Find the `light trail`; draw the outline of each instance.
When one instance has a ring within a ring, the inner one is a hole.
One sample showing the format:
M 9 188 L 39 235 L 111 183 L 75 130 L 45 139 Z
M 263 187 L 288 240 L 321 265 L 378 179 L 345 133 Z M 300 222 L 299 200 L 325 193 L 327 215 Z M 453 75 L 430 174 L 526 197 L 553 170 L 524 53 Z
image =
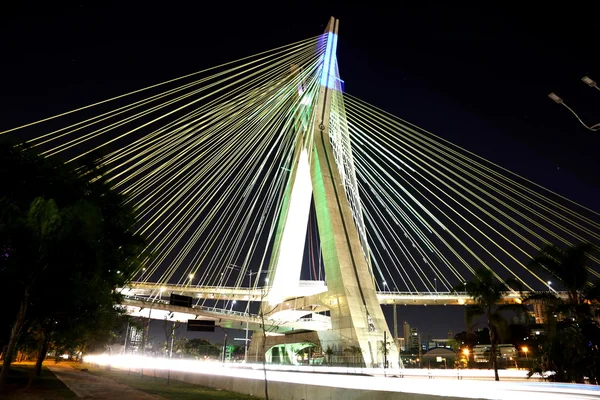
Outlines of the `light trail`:
M 275 366 L 268 366 L 267 379 L 272 382 L 362 390 L 419 394 L 441 396 L 451 396 L 459 398 L 498 399 L 508 399 L 513 400 L 527 397 L 528 400 L 557 399 L 600 399 L 600 387 L 591 385 L 525 381 L 527 382 L 474 380 L 468 379 L 456 380 L 458 370 L 448 370 L 372 369 L 329 367 L 309 367 Z M 148 369 L 165 370 L 257 380 L 264 380 L 262 364 L 225 364 L 211 361 L 181 360 L 135 356 L 117 356 L 97 355 L 84 357 L 85 362 L 122 369 Z M 463 370 L 462 378 L 491 378 L 492 370 Z M 524 378 L 527 372 L 523 370 L 500 370 L 501 378 Z M 424 377 L 431 379 L 446 378 L 434 384 L 425 384 Z

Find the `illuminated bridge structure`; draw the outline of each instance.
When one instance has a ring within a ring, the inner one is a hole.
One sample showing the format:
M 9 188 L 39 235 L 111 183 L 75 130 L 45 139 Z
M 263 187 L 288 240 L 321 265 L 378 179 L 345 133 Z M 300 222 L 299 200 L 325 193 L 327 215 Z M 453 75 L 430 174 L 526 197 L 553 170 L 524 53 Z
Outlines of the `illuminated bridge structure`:
M 250 330 L 263 329 L 260 314 L 232 309 L 237 302 L 261 302 L 270 288 L 207 287 L 168 285 L 161 286 L 158 297 L 153 296 L 156 289 L 154 284 L 131 282 L 127 288 L 118 289 L 124 297 L 124 304 L 133 315 L 162 320 L 168 319 L 183 322 L 192 319 L 205 319 L 217 321 L 218 326 L 246 329 L 246 323 Z M 317 308 L 305 302 L 311 297 L 327 291 L 324 281 L 301 281 L 298 286 L 298 290 L 275 307 L 265 319 L 266 330 L 271 334 L 308 330 L 319 331 L 331 329 L 331 318 L 321 315 L 318 312 L 327 311 L 325 307 Z M 467 293 L 455 292 L 412 293 L 407 292 L 378 291 L 377 297 L 381 305 L 419 306 L 461 306 L 474 304 L 474 300 Z M 197 300 L 209 299 L 215 302 L 211 306 L 197 304 L 190 308 L 168 304 L 170 293 L 187 296 Z M 519 293 L 507 293 L 500 300 L 499 304 L 521 304 L 532 292 L 521 292 Z M 552 294 L 566 300 L 568 296 L 566 292 L 548 291 L 536 293 Z M 224 305 L 231 305 L 228 310 Z
M 147 256 L 127 287 L 119 288 L 131 313 L 159 319 L 212 319 L 222 326 L 247 327 L 256 333 L 285 334 L 281 341 L 309 340 L 333 351 L 334 359 L 348 348 L 360 348 L 363 366 L 382 366 L 386 338 L 392 343 L 386 353 L 393 367 L 400 360 L 380 305 L 463 305 L 472 301 L 459 289 L 482 268 L 506 286 L 505 302 L 518 302 L 526 292 L 562 289 L 550 286 L 548 274 L 531 266 L 532 260 L 546 245 L 569 246 L 584 242 L 600 245 L 600 214 L 427 131 L 347 93 L 336 57 L 339 21 L 331 18 L 324 34 L 156 84 L 0 133 L 18 136 L 43 155 L 73 163 L 98 150 L 105 180 L 139 212 L 137 233 L 147 238 Z M 191 309 L 167 304 L 170 293 L 192 296 Z M 600 260 L 593 255 L 587 268 L 591 279 L 600 278 Z

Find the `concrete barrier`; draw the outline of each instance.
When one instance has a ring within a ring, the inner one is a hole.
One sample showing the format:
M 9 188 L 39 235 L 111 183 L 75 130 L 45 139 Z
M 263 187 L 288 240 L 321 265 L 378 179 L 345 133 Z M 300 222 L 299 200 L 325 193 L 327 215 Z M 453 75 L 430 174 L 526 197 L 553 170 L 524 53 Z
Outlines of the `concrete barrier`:
M 396 391 L 368 390 L 322 386 L 302 383 L 295 383 L 272 381 L 268 381 L 269 400 L 405 400 L 464 400 L 464 397 L 443 396 L 400 392 Z M 217 389 L 225 390 L 255 396 L 259 398 L 264 398 L 264 380 L 205 374 L 201 373 L 147 369 L 143 369 L 144 376 L 166 378 L 170 375 L 170 379 Z M 431 385 L 433 381 L 423 380 L 423 385 Z M 139 370 L 134 370 L 139 373 Z

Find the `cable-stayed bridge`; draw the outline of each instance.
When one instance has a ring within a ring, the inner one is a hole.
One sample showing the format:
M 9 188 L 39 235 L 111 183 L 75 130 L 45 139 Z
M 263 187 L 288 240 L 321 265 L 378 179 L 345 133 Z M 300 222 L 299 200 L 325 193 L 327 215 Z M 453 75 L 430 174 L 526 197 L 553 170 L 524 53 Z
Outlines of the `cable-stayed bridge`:
M 545 244 L 569 246 L 583 242 L 600 243 L 600 214 L 576 203 L 345 92 L 336 57 L 339 21 L 331 19 L 325 34 L 171 80 L 3 132 L 20 137 L 44 155 L 77 164 L 89 156 L 99 157 L 105 179 L 114 189 L 127 195 L 139 215 L 138 232 L 147 238 L 150 255 L 123 292 L 132 308 L 187 313 L 165 304 L 166 293 L 189 293 L 194 299 L 193 314 L 231 324 L 251 322 L 260 328 L 258 304 L 273 331 L 315 331 L 304 337 L 340 352 L 351 346 L 360 346 L 365 365 L 381 362 L 381 341 L 390 335 L 379 304 L 427 302 L 458 305 L 469 300 L 451 290 L 472 278 L 477 268 L 489 269 L 501 283 L 514 278 L 525 291 L 549 290 L 546 275 L 530 267 L 531 260 Z M 520 288 L 507 286 L 507 302 L 520 300 Z M 590 275 L 599 278 L 599 260 L 591 256 Z M 397 349 L 391 349 L 390 360 L 397 359 Z

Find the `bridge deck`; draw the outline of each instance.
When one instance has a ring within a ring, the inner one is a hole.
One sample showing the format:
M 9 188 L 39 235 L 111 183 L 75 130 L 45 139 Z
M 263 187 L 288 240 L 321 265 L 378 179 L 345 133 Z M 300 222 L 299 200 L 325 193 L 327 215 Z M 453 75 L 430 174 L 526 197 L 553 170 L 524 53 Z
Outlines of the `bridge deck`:
M 189 296 L 198 299 L 226 301 L 261 301 L 265 298 L 269 287 L 254 288 L 226 287 L 201 287 L 185 285 L 160 285 L 149 283 L 143 283 L 131 282 L 128 287 L 120 289 L 121 293 L 127 296 L 134 296 L 161 300 L 168 297 L 172 293 Z M 473 300 L 467 293 L 455 292 L 427 292 L 423 293 L 407 292 L 379 291 L 377 294 L 380 304 L 415 305 L 462 305 L 473 304 Z M 288 299 L 304 297 L 328 291 L 324 281 L 301 281 L 296 291 L 288 294 Z M 516 292 L 508 294 L 501 299 L 501 303 L 508 304 L 520 304 L 522 300 L 532 293 L 529 292 Z M 556 295 L 566 298 L 566 292 L 551 291 Z

